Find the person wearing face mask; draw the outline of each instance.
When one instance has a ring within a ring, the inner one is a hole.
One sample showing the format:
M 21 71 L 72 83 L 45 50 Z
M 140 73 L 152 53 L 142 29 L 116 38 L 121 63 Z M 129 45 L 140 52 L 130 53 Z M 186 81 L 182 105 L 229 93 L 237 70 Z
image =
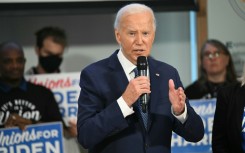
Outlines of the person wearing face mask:
M 36 43 L 35 50 L 38 57 L 38 62 L 37 66 L 33 67 L 26 71 L 26 75 L 48 74 L 56 73 L 60 73 L 60 66 L 62 62 L 65 48 L 67 45 L 67 39 L 65 31 L 59 27 L 47 26 L 39 30 L 35 33 L 36 37 Z M 65 152 L 71 151 L 74 152 L 82 152 L 83 150 L 77 142 L 76 140 L 77 132 L 76 126 L 76 122 L 70 120 L 68 128 L 65 124 L 66 131 L 65 140 L 64 138 L 65 144 Z
M 65 48 L 67 44 L 66 34 L 64 30 L 58 27 L 54 27 L 48 26 L 50 27 L 45 27 L 39 30 L 35 33 L 36 37 L 36 43 L 35 50 L 38 57 L 38 63 L 36 67 L 32 67 L 28 70 L 27 70 L 26 74 L 38 74 L 55 73 L 59 73 L 60 71 L 60 66 L 62 62 L 62 58 Z

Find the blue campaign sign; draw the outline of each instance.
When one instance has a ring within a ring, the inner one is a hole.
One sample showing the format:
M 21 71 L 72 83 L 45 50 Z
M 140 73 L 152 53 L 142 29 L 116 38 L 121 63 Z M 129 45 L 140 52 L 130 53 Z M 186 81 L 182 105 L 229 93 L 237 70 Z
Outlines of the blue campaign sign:
M 67 126 L 69 126 L 69 122 L 76 122 L 77 113 L 78 109 L 78 103 L 77 103 L 80 91 L 79 82 L 80 77 L 80 73 L 78 72 L 75 72 L 71 73 L 62 73 L 54 74 L 34 75 L 29 75 L 25 76 L 26 79 L 31 82 L 35 84 L 42 85 L 50 89 L 54 94 L 56 100 L 58 104 L 64 121 Z
M 190 100 L 190 105 L 193 107 L 197 114 L 199 114 L 203 121 L 204 125 L 204 129 L 205 131 L 204 136 L 202 140 L 196 143 L 193 143 L 185 141 L 183 138 L 174 133 L 173 132 L 172 139 L 172 145 L 171 143 L 172 149 L 172 153 L 212 153 L 211 147 L 212 137 L 212 132 L 213 120 L 216 107 L 216 99 L 207 99 L 203 100 Z
M 63 153 L 63 141 L 62 136 L 63 138 L 62 123 L 60 122 L 51 122 L 53 123 L 48 123 L 32 125 L 28 126 L 26 130 L 22 131 L 18 128 L 0 129 L 0 153 Z

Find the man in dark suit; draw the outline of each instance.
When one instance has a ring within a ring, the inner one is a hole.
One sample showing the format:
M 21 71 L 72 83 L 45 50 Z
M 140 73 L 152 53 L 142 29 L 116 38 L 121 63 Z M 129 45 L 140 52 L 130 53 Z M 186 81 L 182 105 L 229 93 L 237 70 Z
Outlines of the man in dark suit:
M 172 130 L 188 141 L 196 142 L 202 139 L 204 132 L 203 124 L 201 119 L 195 112 L 186 98 L 177 70 L 168 64 L 158 61 L 149 56 L 150 54 L 155 35 L 156 25 L 153 11 L 145 5 L 133 3 L 120 9 L 117 15 L 114 25 L 116 39 L 121 48 L 114 52 L 110 57 L 94 63 L 87 67 L 81 72 L 80 83 L 81 91 L 78 103 L 78 120 L 77 124 L 78 132 L 78 140 L 82 146 L 89 149 L 89 153 L 170 153 Z M 135 75 L 134 70 L 139 56 L 143 56 L 147 57 L 148 68 L 149 76 L 141 76 L 134 78 Z M 142 113 L 140 103 L 138 100 L 141 95 L 147 93 L 148 100 L 146 114 Z M 147 120 L 142 119 L 147 117 Z

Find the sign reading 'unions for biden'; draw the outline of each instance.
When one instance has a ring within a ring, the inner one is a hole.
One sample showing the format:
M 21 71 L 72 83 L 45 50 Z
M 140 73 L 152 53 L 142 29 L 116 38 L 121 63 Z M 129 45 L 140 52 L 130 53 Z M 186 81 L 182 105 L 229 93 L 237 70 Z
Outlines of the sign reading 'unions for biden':
M 62 73 L 37 75 L 33 75 L 25 76 L 26 79 L 32 83 L 44 86 L 48 88 L 52 91 L 59 106 L 63 119 L 68 126 L 69 124 L 67 123 L 71 120 L 76 120 L 78 108 L 78 104 L 77 103 L 80 90 L 79 83 L 80 73 L 76 72 L 72 73 Z
M 186 141 L 181 137 L 174 133 L 173 132 L 172 139 L 172 153 L 212 153 L 211 146 L 212 138 L 212 134 L 213 120 L 216 107 L 216 99 L 210 99 L 206 100 L 190 100 L 190 105 L 193 107 L 197 114 L 199 114 L 203 121 L 205 133 L 204 132 L 204 136 L 202 140 L 196 143 L 188 142 Z
M 62 124 L 59 122 L 55 122 L 51 123 L 39 124 L 27 126 L 26 130 L 22 131 L 18 128 L 0 129 L 0 153 L 63 153 Z

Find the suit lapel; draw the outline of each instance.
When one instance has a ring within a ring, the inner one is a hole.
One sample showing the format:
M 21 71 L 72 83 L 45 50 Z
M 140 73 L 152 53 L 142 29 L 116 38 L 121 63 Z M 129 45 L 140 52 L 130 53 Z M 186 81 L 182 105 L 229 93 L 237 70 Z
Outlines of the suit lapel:
M 119 92 L 117 92 L 118 95 L 116 96 L 120 96 L 123 93 L 126 88 L 128 84 L 128 80 L 126 74 L 125 74 L 123 69 L 119 61 L 117 56 L 118 50 L 116 50 L 109 58 L 108 66 L 110 71 L 108 72 L 112 74 L 111 76 L 112 77 L 107 79 L 110 79 L 113 86 L 115 86 L 115 90 Z

